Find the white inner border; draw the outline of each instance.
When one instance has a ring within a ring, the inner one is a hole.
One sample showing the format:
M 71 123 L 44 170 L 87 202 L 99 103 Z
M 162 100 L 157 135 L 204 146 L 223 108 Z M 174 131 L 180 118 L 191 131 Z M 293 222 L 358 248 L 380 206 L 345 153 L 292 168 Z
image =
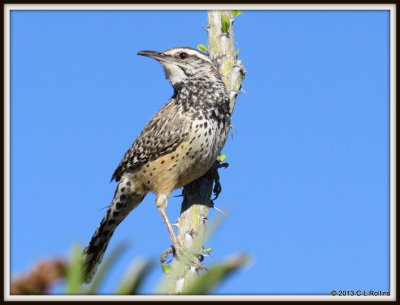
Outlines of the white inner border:
M 396 107 L 395 103 L 396 97 L 396 39 L 396 4 L 390 4 L 250 4 L 124 4 L 4 4 L 4 40 L 5 44 L 4 57 L 4 145 L 4 237 L 5 244 L 4 263 L 4 301 L 11 301 L 195 301 L 212 301 L 312 301 L 396 301 L 396 233 L 395 229 L 396 223 L 396 170 L 396 132 L 395 128 L 396 116 Z M 247 10 L 386 10 L 390 11 L 390 296 L 363 297 L 359 296 L 301 295 L 209 295 L 202 296 L 174 295 L 154 295 L 120 296 L 108 295 L 80 296 L 76 295 L 22 296 L 10 295 L 10 171 L 10 28 L 10 14 L 12 10 L 212 10 L 220 10 L 234 9 Z

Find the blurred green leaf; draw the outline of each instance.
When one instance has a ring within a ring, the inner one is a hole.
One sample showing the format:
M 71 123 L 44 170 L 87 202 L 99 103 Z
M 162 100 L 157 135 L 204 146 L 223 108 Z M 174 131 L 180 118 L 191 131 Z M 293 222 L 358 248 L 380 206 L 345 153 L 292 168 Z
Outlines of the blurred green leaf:
M 161 265 L 162 270 L 164 274 L 168 274 L 170 272 L 171 266 L 169 265 L 167 265 L 163 263 Z
M 222 162 L 228 157 L 226 155 L 222 154 L 218 156 L 217 159 L 218 162 Z
M 221 17 L 222 32 L 224 33 L 228 33 L 229 31 L 230 23 L 229 19 L 227 15 L 222 14 Z
M 230 275 L 244 265 L 250 259 L 245 255 L 241 255 L 241 256 L 231 259 L 226 262 L 215 265 L 209 268 L 207 272 L 197 278 L 191 283 L 184 288 L 183 294 L 194 294 L 196 295 L 207 294 Z
M 196 47 L 201 51 L 208 52 L 208 48 L 204 45 L 202 44 L 200 44 Z
M 232 10 L 232 16 L 235 17 L 243 13 L 239 10 Z
M 117 289 L 116 293 L 120 295 L 131 295 L 138 294 L 138 290 L 145 279 L 149 274 L 154 265 L 151 261 L 138 261 L 131 267 L 129 271 L 124 278 Z
M 129 248 L 127 243 L 119 243 L 106 258 L 102 264 L 101 264 L 99 269 L 94 279 L 93 280 L 91 285 L 85 290 L 85 294 L 96 294 L 98 290 L 98 288 L 104 280 L 107 273 L 110 269 L 113 264 L 116 263 L 117 260 L 121 255 L 124 252 Z
M 208 253 L 212 252 L 213 249 L 212 248 L 208 248 L 203 250 L 204 253 Z
M 80 294 L 82 291 L 81 287 L 82 279 L 82 264 L 83 260 L 81 247 L 77 245 L 73 245 L 72 251 L 67 269 L 66 276 L 66 294 Z

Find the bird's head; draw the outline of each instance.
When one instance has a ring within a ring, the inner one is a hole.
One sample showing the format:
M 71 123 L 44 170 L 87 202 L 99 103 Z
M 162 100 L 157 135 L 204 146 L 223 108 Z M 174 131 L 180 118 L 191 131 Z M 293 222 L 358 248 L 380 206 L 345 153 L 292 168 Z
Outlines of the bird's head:
M 187 82 L 191 80 L 200 79 L 213 81 L 221 79 L 218 71 L 208 56 L 201 52 L 195 49 L 187 47 L 175 47 L 162 52 L 150 51 L 144 51 L 138 52 L 138 55 L 146 56 L 154 59 L 158 61 L 163 65 L 166 77 L 169 79 L 173 86 Z

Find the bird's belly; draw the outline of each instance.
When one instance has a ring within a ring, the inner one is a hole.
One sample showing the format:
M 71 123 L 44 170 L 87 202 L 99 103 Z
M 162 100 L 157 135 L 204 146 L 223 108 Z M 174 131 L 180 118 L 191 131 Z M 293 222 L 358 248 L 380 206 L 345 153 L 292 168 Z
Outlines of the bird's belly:
M 146 164 L 135 173 L 136 181 L 140 181 L 144 189 L 153 192 L 157 194 L 161 193 L 168 194 L 174 189 L 180 188 L 205 174 L 215 161 L 225 141 L 226 136 L 224 134 L 217 138 L 213 129 L 211 131 L 207 130 L 194 129 L 186 141 L 182 142 L 174 151 Z

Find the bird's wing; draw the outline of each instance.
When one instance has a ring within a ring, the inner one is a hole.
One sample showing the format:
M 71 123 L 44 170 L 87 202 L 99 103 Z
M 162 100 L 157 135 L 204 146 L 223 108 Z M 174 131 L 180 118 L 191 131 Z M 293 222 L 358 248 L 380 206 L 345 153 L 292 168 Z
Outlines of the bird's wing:
M 178 106 L 171 100 L 156 114 L 152 118 L 148 123 L 139 136 L 127 152 L 112 176 L 112 180 L 119 181 L 122 175 L 128 170 L 137 168 L 147 162 L 155 160 L 164 155 L 172 151 L 183 141 L 188 137 L 188 129 L 190 122 L 187 118 L 183 117 L 178 110 Z

